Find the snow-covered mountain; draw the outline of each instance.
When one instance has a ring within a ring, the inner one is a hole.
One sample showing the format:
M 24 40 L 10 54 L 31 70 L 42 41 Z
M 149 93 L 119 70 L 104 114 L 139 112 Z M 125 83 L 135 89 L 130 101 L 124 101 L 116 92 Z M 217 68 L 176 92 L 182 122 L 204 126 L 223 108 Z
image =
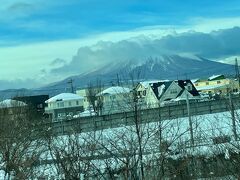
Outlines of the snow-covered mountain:
M 57 94 L 61 92 L 69 92 L 70 90 L 69 80 L 72 79 L 74 87 L 87 87 L 90 82 L 93 84 L 97 82 L 97 80 L 106 85 L 118 84 L 116 82 L 121 82 L 125 83 L 131 80 L 140 80 L 165 79 L 190 79 L 195 78 L 208 77 L 214 74 L 221 74 L 230 75 L 235 73 L 233 65 L 226 64 L 214 61 L 211 61 L 201 57 L 185 54 L 179 55 L 163 55 L 140 60 L 132 59 L 128 61 L 118 61 L 110 63 L 104 66 L 94 70 L 88 73 L 81 74 L 76 76 L 69 77 L 61 81 L 47 85 L 47 86 L 29 91 L 25 91 L 24 95 L 42 94 L 46 94 L 53 95 Z M 10 92 L 11 96 L 13 95 L 13 91 Z M 10 97 L 6 94 L 5 97 Z M 3 91 L 1 93 L 3 96 Z M 5 93 L 9 91 L 4 91 Z
M 227 64 L 235 65 L 235 60 L 237 57 L 238 63 L 239 64 L 240 64 L 239 59 L 240 61 L 240 56 L 231 56 L 224 59 L 222 59 L 218 62 L 221 62 Z
M 163 79 L 189 79 L 193 78 L 206 77 L 210 76 L 214 74 L 234 74 L 234 67 L 231 65 L 208 60 L 204 58 L 197 56 L 184 54 L 182 55 L 163 55 L 155 57 L 150 57 L 144 60 L 140 60 L 132 59 L 128 61 L 123 61 L 113 62 L 91 72 L 70 77 L 64 80 L 50 85 L 44 88 L 62 88 L 67 86 L 69 79 L 74 79 L 74 86 L 81 87 L 87 86 L 91 82 L 93 83 L 100 79 L 102 83 L 107 84 L 115 84 L 119 81 L 123 82 L 132 79 L 136 80 Z

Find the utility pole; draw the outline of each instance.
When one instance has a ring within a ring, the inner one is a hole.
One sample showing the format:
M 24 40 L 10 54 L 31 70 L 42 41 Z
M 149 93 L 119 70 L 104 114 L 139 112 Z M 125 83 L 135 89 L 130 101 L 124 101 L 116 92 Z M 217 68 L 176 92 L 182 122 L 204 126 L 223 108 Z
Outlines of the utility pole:
M 190 130 L 191 146 L 193 147 L 194 146 L 194 142 L 193 129 L 192 120 L 190 110 L 189 96 L 187 91 L 186 95 L 187 109 L 189 121 Z
M 73 83 L 73 79 L 72 78 L 66 83 L 70 84 L 71 93 L 74 93 Z
M 120 81 L 118 73 L 117 74 L 117 85 L 120 86 Z
M 193 129 L 192 121 L 190 109 L 189 96 L 188 92 L 189 88 L 188 86 L 186 87 L 185 88 L 186 101 L 187 107 L 188 117 L 189 121 L 190 133 L 191 147 L 193 147 L 194 146 L 194 142 Z
M 191 149 L 193 152 L 194 150 L 194 140 L 193 129 L 193 125 L 191 115 L 190 109 L 189 96 L 189 91 L 192 87 L 188 85 L 187 81 L 186 83 L 187 83 L 185 87 L 185 92 L 186 98 L 187 108 L 189 123 L 190 133 Z M 194 154 L 191 159 L 191 165 L 192 171 L 194 174 L 195 170 L 195 166 L 196 168 Z
M 236 78 L 238 81 L 238 91 L 240 88 L 240 75 L 239 70 L 238 61 L 236 57 L 235 59 L 235 71 L 236 75 L 235 73 Z
M 237 140 L 238 136 L 237 135 L 236 125 L 236 121 L 234 107 L 232 100 L 232 97 L 231 90 L 229 90 L 229 101 L 231 114 L 232 124 L 232 129 L 234 137 L 234 140 Z

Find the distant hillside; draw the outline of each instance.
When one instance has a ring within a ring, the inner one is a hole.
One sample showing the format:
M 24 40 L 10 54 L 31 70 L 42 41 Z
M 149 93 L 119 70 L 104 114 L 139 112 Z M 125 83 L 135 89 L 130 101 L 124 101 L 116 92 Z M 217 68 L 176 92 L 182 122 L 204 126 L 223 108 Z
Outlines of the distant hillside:
M 119 62 L 114 62 L 96 70 L 95 71 L 70 77 L 58 82 L 50 84 L 44 87 L 36 89 L 28 90 L 9 90 L 1 91 L 1 97 L 11 97 L 15 94 L 29 95 L 40 94 L 48 94 L 51 96 L 57 94 L 61 92 L 65 92 L 70 91 L 70 86 L 68 83 L 69 79 L 73 79 L 73 83 L 75 87 L 86 87 L 90 82 L 95 83 L 98 79 L 104 84 L 110 85 L 113 84 L 117 84 L 117 82 L 126 82 L 132 79 L 137 80 L 165 79 L 173 80 L 174 79 L 189 79 L 202 77 L 206 77 L 210 76 L 214 74 L 223 74 L 227 75 L 234 74 L 234 66 L 214 61 L 211 61 L 201 57 L 189 55 L 163 55 L 161 56 L 153 57 L 149 57 L 148 59 L 140 61 L 134 60 Z

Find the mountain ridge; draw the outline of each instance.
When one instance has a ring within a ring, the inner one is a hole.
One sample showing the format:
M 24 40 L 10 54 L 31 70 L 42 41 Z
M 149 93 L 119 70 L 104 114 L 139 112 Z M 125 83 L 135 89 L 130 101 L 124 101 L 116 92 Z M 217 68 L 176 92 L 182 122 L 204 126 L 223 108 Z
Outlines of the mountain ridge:
M 97 81 L 101 81 L 101 83 L 108 85 L 115 85 L 118 81 L 125 82 L 132 80 L 139 80 L 164 79 L 174 80 L 175 79 L 191 79 L 195 78 L 208 77 L 214 74 L 222 74 L 231 75 L 228 73 L 234 73 L 234 66 L 218 62 L 212 61 L 202 57 L 194 55 L 188 55 L 164 54 L 160 56 L 151 56 L 146 59 L 133 59 L 113 62 L 92 71 L 88 73 L 72 76 L 60 81 L 46 85 L 46 86 L 30 90 L 25 90 L 26 94 L 34 95 L 37 94 L 48 94 L 51 96 L 57 94 L 61 92 L 69 92 L 70 90 L 69 80 L 72 79 L 75 87 L 81 87 L 83 88 L 88 86 L 90 82 L 94 85 Z M 4 91 L 5 97 L 9 97 L 6 91 Z M 11 90 L 11 95 L 15 94 Z M 3 92 L 1 90 L 1 95 Z

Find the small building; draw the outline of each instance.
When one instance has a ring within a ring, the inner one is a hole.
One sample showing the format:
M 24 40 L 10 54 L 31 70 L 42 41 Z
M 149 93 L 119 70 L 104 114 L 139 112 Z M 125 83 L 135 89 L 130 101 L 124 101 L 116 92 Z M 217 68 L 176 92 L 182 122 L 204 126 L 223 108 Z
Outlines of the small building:
M 26 114 L 26 111 L 28 107 L 27 104 L 21 101 L 14 100 L 10 99 L 7 99 L 0 102 L 0 116 L 2 117 L 6 116 L 10 117 L 13 116 Z
M 235 93 L 239 92 L 239 85 L 238 81 L 233 79 L 227 78 L 223 75 L 214 75 L 204 80 L 198 80 L 194 82 L 194 84 L 196 88 L 200 93 L 213 95 L 216 94 L 221 95 L 225 95 L 229 93 L 227 92 L 235 92 Z
M 70 93 L 61 93 L 45 101 L 45 102 L 47 105 L 47 107 L 45 109 L 45 113 L 49 114 L 51 119 L 54 121 L 61 121 L 67 119 L 73 119 L 71 118 L 75 115 L 77 115 L 84 111 L 83 102 L 84 98 L 83 97 L 76 94 Z
M 27 104 L 21 101 L 11 99 L 7 99 L 0 102 L 0 107 L 1 109 L 8 108 L 6 109 L 13 108 L 19 108 L 27 106 Z
M 31 108 L 33 112 L 36 112 L 39 116 L 43 116 L 45 109 L 45 105 L 46 107 L 45 101 L 49 99 L 49 95 L 36 95 L 32 96 L 21 96 L 13 98 L 13 100 L 15 100 L 20 101 L 25 103 Z
M 117 86 L 112 86 L 114 87 L 110 87 L 97 94 L 97 97 L 101 100 L 97 102 L 99 102 L 102 104 L 101 113 L 102 114 L 108 114 L 122 112 L 131 111 L 131 104 L 133 96 L 132 95 L 132 91 L 130 88 Z

